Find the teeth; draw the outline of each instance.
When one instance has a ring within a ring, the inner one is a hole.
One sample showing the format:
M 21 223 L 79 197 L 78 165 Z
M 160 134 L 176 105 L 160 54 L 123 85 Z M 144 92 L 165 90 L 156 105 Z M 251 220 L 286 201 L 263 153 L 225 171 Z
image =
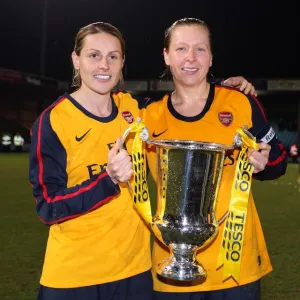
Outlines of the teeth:
M 108 79 L 112 77 L 109 75 L 95 75 L 94 77 L 97 79 L 107 80 Z
M 183 68 L 184 72 L 185 71 L 193 72 L 198 70 L 198 68 Z

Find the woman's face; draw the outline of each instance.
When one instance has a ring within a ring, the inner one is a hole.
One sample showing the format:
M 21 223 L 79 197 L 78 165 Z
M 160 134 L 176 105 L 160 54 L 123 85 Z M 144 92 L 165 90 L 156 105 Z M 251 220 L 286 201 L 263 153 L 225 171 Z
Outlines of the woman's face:
M 72 58 L 74 66 L 80 73 L 82 85 L 81 87 L 85 87 L 95 92 L 103 95 L 110 93 L 113 88 L 118 82 L 120 78 L 123 65 L 123 55 L 120 41 L 115 36 L 102 32 L 103 33 L 92 34 L 85 37 L 82 50 L 78 57 L 74 51 L 72 54 Z
M 210 45 L 209 34 L 206 28 L 200 25 L 180 25 L 172 30 L 169 49 L 164 49 L 164 57 L 166 65 L 169 65 L 172 73 L 175 84 L 181 84 L 187 86 L 194 86 L 199 84 L 205 80 L 210 67 L 212 63 L 212 55 Z

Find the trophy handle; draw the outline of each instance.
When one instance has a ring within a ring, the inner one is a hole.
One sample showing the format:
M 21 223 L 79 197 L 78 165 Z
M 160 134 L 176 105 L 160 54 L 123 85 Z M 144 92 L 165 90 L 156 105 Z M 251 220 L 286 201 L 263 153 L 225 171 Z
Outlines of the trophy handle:
M 126 130 L 122 136 L 120 146 L 120 150 L 124 149 L 125 148 L 124 145 L 127 137 L 132 130 L 133 129 L 130 125 L 130 127 L 126 129 Z M 149 137 L 149 132 L 146 126 L 145 126 L 140 134 L 141 139 L 145 142 L 148 141 Z M 131 196 L 133 195 L 133 191 L 131 185 L 129 181 L 127 181 L 127 183 Z M 141 119 L 139 116 L 137 119 L 137 124 L 139 125 L 141 121 Z
M 249 132 L 247 127 L 245 124 L 244 127 L 242 129 L 238 129 L 238 131 L 234 137 L 234 141 L 232 146 L 235 148 L 236 147 L 240 148 L 241 147 L 244 145 L 248 147 L 248 148 L 252 148 L 256 150 L 260 149 L 259 148 L 256 142 L 256 138 Z
M 131 131 L 131 130 L 130 126 L 124 133 L 121 139 L 120 147 L 119 150 L 122 150 L 126 148 L 124 146 L 125 142 L 125 141 L 128 135 Z M 127 185 L 130 193 L 132 197 L 133 193 L 132 188 L 130 183 L 131 182 L 127 181 Z
M 142 129 L 142 133 L 141 131 L 140 136 L 141 137 L 142 141 L 147 142 L 149 141 L 149 132 L 146 126 Z M 124 144 L 127 137 L 132 130 L 132 127 L 129 127 L 124 133 L 121 139 L 120 151 L 122 149 L 124 149 Z M 139 116 L 137 119 L 137 124 L 139 125 L 141 121 L 141 119 Z
M 229 215 L 229 211 L 228 211 L 218 220 L 217 221 L 218 225 L 221 225 L 227 217 Z

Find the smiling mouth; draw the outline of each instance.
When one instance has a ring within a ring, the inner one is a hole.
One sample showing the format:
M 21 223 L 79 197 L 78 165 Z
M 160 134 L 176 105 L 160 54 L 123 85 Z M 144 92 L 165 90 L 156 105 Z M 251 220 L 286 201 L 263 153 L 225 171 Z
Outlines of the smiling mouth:
M 102 81 L 106 81 L 112 78 L 112 76 L 110 75 L 103 75 L 97 74 L 99 75 L 94 75 L 93 77 L 98 80 Z
M 200 69 L 196 68 L 182 68 L 182 70 L 186 72 L 190 72 L 191 73 L 192 72 L 193 73 L 198 71 Z

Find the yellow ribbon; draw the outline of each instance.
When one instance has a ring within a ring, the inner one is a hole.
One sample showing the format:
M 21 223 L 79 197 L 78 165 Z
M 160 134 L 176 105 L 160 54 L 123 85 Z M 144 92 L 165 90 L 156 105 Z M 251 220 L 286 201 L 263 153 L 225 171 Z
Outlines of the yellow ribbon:
M 160 163 L 161 177 L 161 186 L 157 186 L 159 187 L 161 191 L 160 196 L 157 202 L 157 213 L 155 216 L 155 222 L 158 223 L 162 223 L 164 214 L 165 214 L 166 200 L 167 187 L 168 173 L 168 158 L 167 154 L 163 154 L 161 157 Z M 155 183 L 159 185 L 159 182 Z
M 147 182 L 146 173 L 145 158 L 145 151 L 143 147 L 143 141 L 141 137 L 141 134 L 145 126 L 142 122 L 135 122 L 130 125 L 130 131 L 136 133 L 133 141 L 132 152 L 133 171 L 134 171 L 132 186 L 134 205 L 138 211 L 150 226 L 152 223 L 152 216 L 150 200 Z
M 234 180 L 231 191 L 231 198 L 229 206 L 229 213 L 224 226 L 221 245 L 221 248 L 218 259 L 217 268 L 220 268 L 223 264 L 223 281 L 231 277 L 239 284 L 244 237 L 247 215 L 248 204 L 253 168 L 248 159 L 248 149 L 251 148 L 258 150 L 259 148 L 254 137 L 245 133 L 242 129 L 238 129 L 237 132 L 240 136 L 242 141 L 242 148 L 239 154 L 234 176 Z
M 255 150 L 259 150 L 259 147 L 257 143 L 256 142 L 256 138 L 254 137 L 248 132 L 248 134 L 246 133 L 244 129 L 240 128 L 239 127 L 236 131 L 240 136 L 242 140 L 242 145 L 248 148 L 251 148 Z

